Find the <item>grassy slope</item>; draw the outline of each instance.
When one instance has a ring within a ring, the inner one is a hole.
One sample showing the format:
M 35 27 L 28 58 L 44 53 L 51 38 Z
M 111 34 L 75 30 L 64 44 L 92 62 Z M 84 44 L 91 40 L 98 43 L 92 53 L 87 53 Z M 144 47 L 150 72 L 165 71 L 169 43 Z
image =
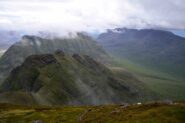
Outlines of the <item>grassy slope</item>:
M 121 105 L 115 105 L 93 106 L 70 106 L 54 107 L 34 106 L 30 107 L 10 105 L 6 104 L 0 104 L 0 122 L 5 123 L 31 123 L 35 121 L 41 121 L 45 123 L 124 123 L 160 123 L 184 123 L 185 121 L 185 106 L 183 103 L 179 104 L 174 104 L 170 105 L 168 104 L 150 103 L 152 104 L 138 105 L 127 106 Z
M 168 74 L 162 72 L 156 71 L 152 69 L 148 69 L 147 67 L 141 66 L 128 60 L 124 59 L 116 59 L 117 63 L 116 62 L 114 66 L 124 67 L 124 68 L 131 72 L 135 74 L 135 75 L 138 79 L 146 84 L 146 86 L 155 92 L 161 95 L 162 99 L 167 98 L 165 99 L 183 100 L 185 99 L 185 84 L 184 80 L 181 79 L 177 77 L 173 77 Z

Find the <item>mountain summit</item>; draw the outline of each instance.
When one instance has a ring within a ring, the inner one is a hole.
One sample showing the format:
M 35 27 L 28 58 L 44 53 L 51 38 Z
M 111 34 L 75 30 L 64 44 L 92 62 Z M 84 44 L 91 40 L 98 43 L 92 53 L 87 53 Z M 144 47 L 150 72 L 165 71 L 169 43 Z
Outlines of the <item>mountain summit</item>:
M 93 58 L 98 61 L 102 62 L 103 63 L 107 63 L 111 60 L 109 56 L 99 44 L 92 39 L 92 38 L 80 33 L 76 33 L 78 34 L 74 37 L 68 38 L 56 38 L 50 39 L 42 38 L 35 36 L 23 36 L 22 40 L 21 41 L 16 43 L 9 48 L 0 59 L 0 84 L 3 80 L 9 73 L 12 69 L 22 64 L 26 57 L 27 57 L 34 54 L 38 54 L 53 53 L 57 50 L 61 50 L 65 53 L 68 54 L 72 54 L 77 53 L 83 55 L 87 55 Z

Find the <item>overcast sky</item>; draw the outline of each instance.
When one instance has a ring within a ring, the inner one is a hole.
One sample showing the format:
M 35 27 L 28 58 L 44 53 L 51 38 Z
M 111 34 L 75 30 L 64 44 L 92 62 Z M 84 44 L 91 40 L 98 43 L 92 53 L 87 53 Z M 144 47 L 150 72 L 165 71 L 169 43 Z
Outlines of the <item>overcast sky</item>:
M 101 31 L 108 28 L 122 27 L 133 28 L 154 28 L 177 29 L 185 29 L 185 0 L 0 0 L 0 29 L 28 30 L 36 31 L 40 30 L 61 31 Z

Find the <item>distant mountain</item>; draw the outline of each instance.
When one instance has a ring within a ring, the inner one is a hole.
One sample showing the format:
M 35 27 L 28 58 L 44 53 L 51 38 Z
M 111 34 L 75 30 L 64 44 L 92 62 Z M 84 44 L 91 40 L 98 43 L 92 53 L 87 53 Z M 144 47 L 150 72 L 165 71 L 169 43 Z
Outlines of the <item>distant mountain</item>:
M 148 98 L 147 95 L 148 93 L 145 88 L 140 81 L 130 74 L 126 72 L 121 72 L 121 78 L 117 74 L 96 61 L 87 55 L 81 56 L 77 54 L 69 55 L 64 54 L 64 52 L 57 50 L 54 55 L 50 54 L 32 55 L 26 58 L 22 65 L 17 67 L 13 69 L 7 79 L 3 83 L 0 88 L 1 91 L 0 96 L 0 102 L 12 102 L 20 104 L 40 104 L 49 105 L 72 104 L 78 105 L 87 104 L 91 104 L 95 105 L 100 104 L 114 103 L 129 102 L 135 102 L 143 100 Z
M 80 33 L 78 33 L 78 34 L 72 37 L 72 36 L 68 38 L 56 38 L 50 39 L 42 38 L 35 36 L 23 36 L 23 37 L 20 42 L 18 42 L 12 45 L 4 54 L 0 59 L 0 84 L 2 81 L 8 74 L 12 69 L 22 64 L 26 57 L 35 54 L 52 53 L 59 49 L 59 50 L 63 50 L 64 52 L 68 54 L 72 54 L 76 53 L 84 55 L 88 55 L 97 60 L 103 63 L 107 63 L 111 60 L 109 56 L 100 45 L 91 38 L 87 36 Z
M 21 37 L 21 33 L 16 31 L 12 31 L 0 30 L 0 50 L 4 50 L 8 48 L 9 46 L 16 42 L 20 40 L 22 36 Z
M 177 36 L 172 33 L 167 31 L 148 29 L 143 29 L 139 30 L 135 29 L 117 28 L 116 29 L 110 30 L 106 32 L 99 35 L 98 40 L 103 46 L 104 48 L 112 54 L 120 58 L 125 58 L 135 62 L 142 65 L 147 66 L 151 68 L 157 69 L 161 71 L 169 73 L 172 75 L 176 75 L 182 77 L 184 77 L 185 73 L 185 38 Z

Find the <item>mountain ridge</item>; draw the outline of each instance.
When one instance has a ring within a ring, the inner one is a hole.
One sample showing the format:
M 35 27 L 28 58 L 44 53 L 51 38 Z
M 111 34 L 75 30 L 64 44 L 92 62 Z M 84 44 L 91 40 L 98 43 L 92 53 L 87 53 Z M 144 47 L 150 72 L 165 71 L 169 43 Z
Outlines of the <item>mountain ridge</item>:
M 3 80 L 9 73 L 12 69 L 20 65 L 21 65 L 27 56 L 35 54 L 53 53 L 57 50 L 63 50 L 65 53 L 70 54 L 76 53 L 84 55 L 88 55 L 100 62 L 108 63 L 111 59 L 109 55 L 105 52 L 103 48 L 99 45 L 91 38 L 88 36 L 79 33 L 75 36 L 77 37 L 69 38 L 57 38 L 49 39 L 43 38 L 36 36 L 23 36 L 21 41 L 16 43 L 9 48 L 3 55 L 0 59 L 0 71 L 1 69 L 0 76 L 0 84 Z
M 15 68 L 5 80 L 1 86 L 0 102 L 7 102 L 11 103 L 11 99 L 12 95 L 18 96 L 17 102 L 27 103 L 31 102 L 35 102 L 36 104 L 53 105 L 69 104 L 76 105 L 95 105 L 113 103 L 130 102 L 134 102 L 138 100 L 142 100 L 154 98 L 149 93 L 150 97 L 144 92 L 149 92 L 142 84 L 142 83 L 133 76 L 126 77 L 126 76 L 121 78 L 114 73 L 109 69 L 102 64 L 97 62 L 87 55 L 81 56 L 77 54 L 72 55 L 72 56 L 64 54 L 62 51 L 58 51 L 53 54 L 46 54 L 34 55 L 27 57 L 25 61 L 22 65 Z M 140 86 L 135 86 L 135 82 L 139 84 L 140 83 Z M 26 92 L 23 97 L 23 92 Z M 23 98 L 21 101 L 21 97 Z M 16 101 L 13 102 L 16 103 Z
M 161 71 L 166 72 L 172 75 L 179 75 L 179 77 L 183 77 L 185 73 L 185 59 L 184 55 L 185 51 L 185 38 L 176 35 L 171 32 L 162 30 L 146 29 L 136 30 L 138 29 L 132 29 L 119 28 L 112 30 L 108 30 L 107 32 L 100 34 L 98 40 L 101 45 L 110 53 L 120 58 L 123 58 L 128 59 L 142 65 L 147 66 L 153 69 L 157 69 Z

